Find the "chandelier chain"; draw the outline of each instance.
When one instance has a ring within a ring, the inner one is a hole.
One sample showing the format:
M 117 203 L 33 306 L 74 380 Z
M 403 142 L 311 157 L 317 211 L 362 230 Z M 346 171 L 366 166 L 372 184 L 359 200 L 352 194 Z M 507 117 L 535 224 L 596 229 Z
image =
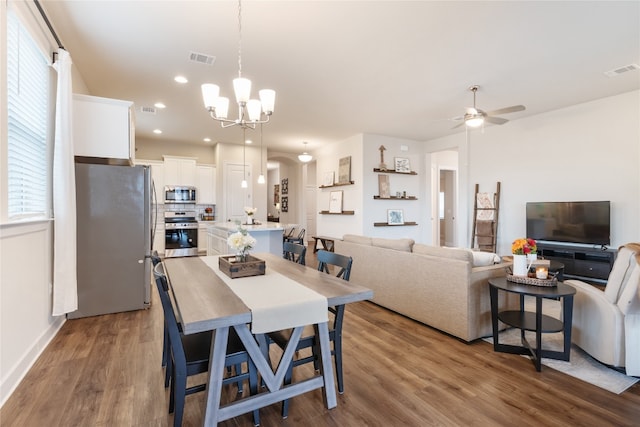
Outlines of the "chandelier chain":
M 238 69 L 239 67 L 238 76 L 241 77 L 242 75 L 242 62 L 241 58 L 242 50 L 242 20 L 241 15 L 242 9 L 241 4 L 241 0 L 239 0 L 238 3 L 238 31 L 239 35 L 238 40 Z

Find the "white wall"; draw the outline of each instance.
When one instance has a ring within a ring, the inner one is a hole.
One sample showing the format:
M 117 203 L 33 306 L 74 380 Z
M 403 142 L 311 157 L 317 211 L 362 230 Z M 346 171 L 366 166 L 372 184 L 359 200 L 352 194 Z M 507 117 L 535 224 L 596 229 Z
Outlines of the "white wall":
M 611 246 L 615 248 L 627 242 L 640 241 L 640 91 L 634 91 L 510 122 L 501 126 L 487 126 L 483 133 L 475 130 L 469 134 L 468 180 L 464 176 L 466 168 L 463 166 L 467 141 L 463 133 L 428 142 L 430 147 L 457 147 L 461 149 L 460 186 L 464 191 L 479 182 L 482 192 L 494 188 L 497 181 L 502 183 L 498 237 L 498 254 L 510 253 L 510 243 L 515 238 L 525 236 L 525 203 L 531 201 L 611 200 L 612 212 Z M 464 240 L 470 240 L 467 232 Z

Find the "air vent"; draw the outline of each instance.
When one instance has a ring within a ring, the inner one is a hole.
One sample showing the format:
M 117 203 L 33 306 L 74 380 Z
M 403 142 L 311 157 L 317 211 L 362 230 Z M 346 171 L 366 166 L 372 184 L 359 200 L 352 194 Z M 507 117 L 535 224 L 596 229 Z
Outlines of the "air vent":
M 139 108 L 142 113 L 151 114 L 155 115 L 157 111 L 155 107 L 147 107 L 143 106 Z
M 213 65 L 217 57 L 213 56 L 195 52 L 191 52 L 190 55 L 190 61 L 199 63 L 207 65 Z
M 607 71 L 604 74 L 609 77 L 615 77 L 626 72 L 640 69 L 640 66 L 636 64 L 630 64 L 613 70 Z

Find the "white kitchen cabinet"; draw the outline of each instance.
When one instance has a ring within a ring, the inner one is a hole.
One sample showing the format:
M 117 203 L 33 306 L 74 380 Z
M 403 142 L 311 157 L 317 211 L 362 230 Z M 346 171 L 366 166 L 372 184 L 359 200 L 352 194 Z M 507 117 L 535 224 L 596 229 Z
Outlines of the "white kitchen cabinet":
M 164 204 L 164 162 L 155 160 L 150 160 L 136 159 L 134 164 L 139 165 L 145 165 L 150 166 L 151 170 L 151 175 L 153 182 L 155 190 L 155 197 L 154 201 L 159 204 Z
M 191 158 L 168 156 L 163 156 L 164 160 L 164 185 L 173 186 L 197 186 L 196 158 Z
M 198 204 L 203 204 L 212 205 L 216 204 L 216 167 L 212 165 L 197 165 L 197 184 L 196 182 Z
M 73 94 L 73 116 L 74 150 L 75 156 L 90 157 L 122 160 L 132 164 L 135 157 L 135 127 L 133 109 L 133 102 L 77 94 Z
M 208 239 L 207 234 L 207 229 L 211 222 L 202 222 L 202 221 L 198 223 L 198 253 L 203 254 L 207 252 Z

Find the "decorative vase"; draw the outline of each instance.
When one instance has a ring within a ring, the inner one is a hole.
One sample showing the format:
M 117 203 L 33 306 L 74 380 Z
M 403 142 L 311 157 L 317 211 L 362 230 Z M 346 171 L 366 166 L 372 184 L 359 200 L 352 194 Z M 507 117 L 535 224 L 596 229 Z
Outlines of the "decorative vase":
M 248 253 L 243 252 L 241 252 L 235 255 L 235 262 L 239 262 L 238 263 L 242 262 L 246 262 Z
M 527 276 L 528 270 L 528 264 L 526 255 L 517 255 L 513 254 L 513 266 L 512 270 L 514 276 Z
M 248 225 L 254 224 L 253 223 L 253 217 L 248 215 L 247 218 L 247 220 L 246 221 Z

